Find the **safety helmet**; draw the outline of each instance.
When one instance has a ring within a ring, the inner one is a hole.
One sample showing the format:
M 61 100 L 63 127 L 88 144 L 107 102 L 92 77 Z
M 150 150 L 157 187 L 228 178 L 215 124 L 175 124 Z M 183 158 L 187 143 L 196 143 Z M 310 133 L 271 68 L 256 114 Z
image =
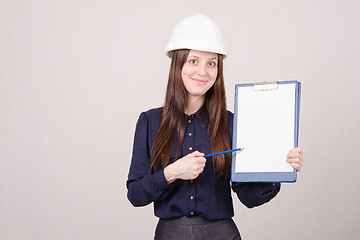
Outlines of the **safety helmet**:
M 222 54 L 225 56 L 227 54 L 225 45 L 223 37 L 220 29 L 218 25 L 209 17 L 203 14 L 197 14 L 187 17 L 178 23 L 173 30 L 170 40 L 166 47 L 166 53 L 171 59 L 173 50 L 182 49 L 188 49 L 211 52 Z

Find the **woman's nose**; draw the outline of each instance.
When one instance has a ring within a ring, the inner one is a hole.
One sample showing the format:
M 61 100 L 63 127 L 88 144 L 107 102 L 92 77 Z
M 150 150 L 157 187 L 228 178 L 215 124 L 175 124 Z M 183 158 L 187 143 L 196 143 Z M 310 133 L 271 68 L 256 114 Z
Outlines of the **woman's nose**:
M 198 70 L 199 71 L 197 71 L 200 76 L 205 76 L 206 74 L 206 66 L 202 64 L 200 66 L 199 64 Z

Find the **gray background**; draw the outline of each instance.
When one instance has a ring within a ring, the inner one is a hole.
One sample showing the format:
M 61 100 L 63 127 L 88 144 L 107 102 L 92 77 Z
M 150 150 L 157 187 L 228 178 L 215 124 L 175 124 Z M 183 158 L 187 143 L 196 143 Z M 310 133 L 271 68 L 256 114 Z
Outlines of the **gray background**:
M 136 209 L 127 201 L 125 183 L 130 162 L 135 124 L 141 111 L 162 105 L 164 96 L 170 60 L 165 56 L 164 49 L 174 25 L 185 16 L 200 12 L 211 16 L 221 27 L 227 44 L 229 55 L 225 62 L 225 77 L 229 111 L 233 109 L 234 84 L 247 82 L 299 79 L 303 85 L 300 126 L 300 143 L 305 153 L 305 164 L 296 184 L 284 184 L 278 196 L 269 203 L 254 209 L 247 209 L 234 197 L 236 222 L 244 239 L 356 239 L 360 220 L 359 136 L 360 24 L 360 1 L 313 0 L 195 1 L 174 1 L 64 0 L 60 1 L 38 0 L 0 0 L 0 239 L 152 239 L 157 220 L 154 216 L 152 205 Z

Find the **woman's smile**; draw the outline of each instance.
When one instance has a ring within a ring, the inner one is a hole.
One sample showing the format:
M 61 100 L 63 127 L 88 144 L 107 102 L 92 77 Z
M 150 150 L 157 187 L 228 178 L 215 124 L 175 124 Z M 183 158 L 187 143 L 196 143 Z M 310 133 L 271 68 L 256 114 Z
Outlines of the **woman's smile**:
M 207 83 L 209 81 L 206 80 L 195 78 L 190 77 L 190 79 L 194 81 L 196 84 L 203 85 Z

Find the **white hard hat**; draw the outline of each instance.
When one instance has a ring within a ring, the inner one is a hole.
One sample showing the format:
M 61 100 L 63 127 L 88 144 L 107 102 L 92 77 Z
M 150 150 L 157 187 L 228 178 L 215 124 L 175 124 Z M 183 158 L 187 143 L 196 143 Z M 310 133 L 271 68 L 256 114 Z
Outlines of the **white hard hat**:
M 171 58 L 173 50 L 182 49 L 188 49 L 211 52 L 222 54 L 225 56 L 226 54 L 226 50 L 224 40 L 220 29 L 218 25 L 209 17 L 203 14 L 197 14 L 187 17 L 179 22 L 174 28 L 169 42 L 166 47 L 166 53 Z

